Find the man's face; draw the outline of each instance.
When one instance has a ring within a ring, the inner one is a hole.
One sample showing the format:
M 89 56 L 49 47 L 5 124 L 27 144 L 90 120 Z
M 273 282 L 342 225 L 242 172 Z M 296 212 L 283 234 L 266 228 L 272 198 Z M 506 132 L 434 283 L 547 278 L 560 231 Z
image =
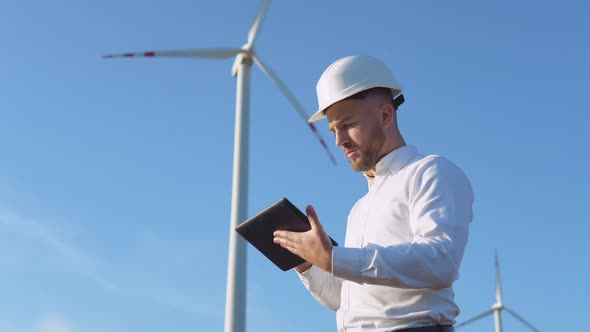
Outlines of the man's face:
M 326 113 L 330 130 L 334 134 L 336 141 L 336 145 L 342 148 L 352 167 L 356 171 L 367 171 L 374 168 L 380 157 L 380 154 L 385 142 L 385 134 L 379 119 L 379 104 L 370 95 L 363 99 L 354 99 L 341 101 L 331 106 Z

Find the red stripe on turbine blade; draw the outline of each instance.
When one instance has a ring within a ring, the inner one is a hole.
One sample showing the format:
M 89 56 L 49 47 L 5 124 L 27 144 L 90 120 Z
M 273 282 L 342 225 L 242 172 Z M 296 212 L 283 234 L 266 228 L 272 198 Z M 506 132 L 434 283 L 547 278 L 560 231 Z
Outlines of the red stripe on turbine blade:
M 132 57 L 135 55 L 132 53 L 127 53 L 122 56 L 126 57 Z
M 146 52 L 145 51 L 144 56 L 149 57 L 153 57 L 155 56 L 155 52 Z
M 309 123 L 309 127 L 313 130 L 312 131 L 316 132 L 317 130 L 317 129 L 313 123 Z

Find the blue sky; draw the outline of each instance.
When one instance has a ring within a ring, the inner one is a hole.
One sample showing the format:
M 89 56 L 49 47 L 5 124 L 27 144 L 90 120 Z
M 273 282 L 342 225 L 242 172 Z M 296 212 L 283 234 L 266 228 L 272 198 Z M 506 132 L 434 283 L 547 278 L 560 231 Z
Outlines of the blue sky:
M 22 1 L 4 1 L 0 5 L 0 232 L 0 330 L 9 332 L 136 331 L 220 331 L 223 327 L 230 209 L 235 97 L 235 80 L 231 75 L 232 60 L 136 59 L 103 60 L 100 55 L 119 52 L 243 45 L 259 3 L 255 1 L 130 0 L 126 1 Z M 476 194 L 475 217 L 456 292 L 462 321 L 489 308 L 494 301 L 493 248 L 499 250 L 505 304 L 544 331 L 575 330 L 585 320 L 590 274 L 586 236 L 590 231 L 587 209 L 590 186 L 587 125 L 590 121 L 586 99 L 590 71 L 589 8 L 585 1 L 385 1 L 357 2 L 304 0 L 272 3 L 255 51 L 285 81 L 311 115 L 316 107 L 315 83 L 326 66 L 339 57 L 358 53 L 378 56 L 390 66 L 405 89 L 406 102 L 400 111 L 399 123 L 406 140 L 424 153 L 444 155 L 459 165 L 471 179 Z M 339 162 L 334 167 L 289 103 L 256 67 L 252 71 L 249 215 L 286 196 L 301 208 L 313 203 L 325 228 L 338 241 L 343 243 L 346 217 L 352 204 L 367 191 L 364 178 L 351 170 L 343 154 L 335 148 L 325 122 L 318 126 Z M 252 248 L 248 252 L 248 331 L 335 331 L 335 315 L 312 300 L 293 272 L 283 273 Z M 493 319 L 486 318 L 461 331 L 493 331 Z M 527 331 L 515 319 L 505 315 L 505 331 Z

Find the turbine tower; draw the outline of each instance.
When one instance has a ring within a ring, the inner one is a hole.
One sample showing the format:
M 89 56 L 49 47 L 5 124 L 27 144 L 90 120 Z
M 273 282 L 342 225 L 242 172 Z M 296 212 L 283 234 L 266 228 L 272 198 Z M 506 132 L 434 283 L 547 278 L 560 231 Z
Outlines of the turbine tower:
M 235 57 L 231 72 L 237 79 L 233 172 L 231 214 L 229 238 L 228 270 L 226 296 L 225 321 L 225 332 L 245 332 L 246 302 L 246 242 L 235 233 L 235 227 L 247 218 L 248 192 L 249 113 L 250 91 L 250 69 L 254 62 L 275 84 L 286 97 L 317 138 L 334 164 L 336 163 L 325 142 L 313 124 L 307 122 L 309 116 L 290 90 L 276 74 L 255 55 L 254 45 L 271 1 L 262 0 L 256 17 L 249 30 L 247 43 L 239 48 L 222 48 L 161 51 L 153 51 L 107 55 L 103 58 L 160 57 L 225 59 Z
M 496 303 L 488 310 L 455 326 L 457 329 L 476 321 L 493 314 L 494 316 L 495 328 L 495 332 L 502 332 L 502 318 L 501 314 L 504 309 L 507 312 L 519 321 L 525 325 L 531 330 L 535 332 L 539 332 L 539 330 L 521 316 L 512 310 L 504 306 L 502 300 L 501 282 L 500 278 L 499 263 L 497 251 L 495 251 L 496 296 Z

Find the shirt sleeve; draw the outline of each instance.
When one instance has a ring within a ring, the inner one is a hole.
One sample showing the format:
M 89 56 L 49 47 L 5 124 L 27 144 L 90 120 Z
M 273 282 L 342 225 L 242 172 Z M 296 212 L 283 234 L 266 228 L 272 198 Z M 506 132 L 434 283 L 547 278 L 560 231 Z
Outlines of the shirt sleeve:
M 468 179 L 460 169 L 451 162 L 441 157 L 437 157 L 425 162 L 415 170 L 406 183 L 406 195 L 408 202 L 410 225 L 413 238 L 411 242 L 387 247 L 374 246 L 359 248 L 333 247 L 333 273 L 337 276 L 358 283 L 378 284 L 401 288 L 418 288 L 441 289 L 450 287 L 458 277 L 458 272 L 468 237 L 469 224 L 472 220 L 473 191 Z
M 298 273 L 299 276 L 304 285 L 317 301 L 326 307 L 334 311 L 338 310 L 340 306 L 340 294 L 342 283 L 342 279 L 334 276 L 334 275 L 323 270 L 312 264 L 312 267 L 303 273 Z

